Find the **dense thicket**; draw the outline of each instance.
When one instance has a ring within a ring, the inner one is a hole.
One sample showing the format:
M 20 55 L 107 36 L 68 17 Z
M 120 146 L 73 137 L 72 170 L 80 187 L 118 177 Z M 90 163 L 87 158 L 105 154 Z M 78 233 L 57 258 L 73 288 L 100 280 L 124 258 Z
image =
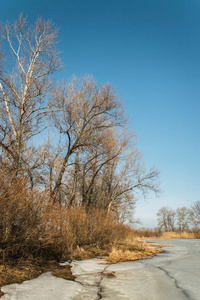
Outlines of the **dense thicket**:
M 108 251 L 109 246 L 125 234 L 123 225 L 119 222 L 114 214 L 110 214 L 107 216 L 105 210 L 92 208 L 88 209 L 82 206 L 69 206 L 64 203 L 61 205 L 49 200 L 49 196 L 45 192 L 41 193 L 39 189 L 35 188 L 31 190 L 26 187 L 27 183 L 23 178 L 17 177 L 14 171 L 5 164 L 0 167 L 0 183 L 1 187 L 0 194 L 0 205 L 1 209 L 0 220 L 0 258 L 4 263 L 13 258 L 17 259 L 22 258 L 35 258 L 40 257 L 44 259 L 64 259 L 71 258 L 77 252 L 79 248 L 89 246 L 95 249 L 104 249 Z

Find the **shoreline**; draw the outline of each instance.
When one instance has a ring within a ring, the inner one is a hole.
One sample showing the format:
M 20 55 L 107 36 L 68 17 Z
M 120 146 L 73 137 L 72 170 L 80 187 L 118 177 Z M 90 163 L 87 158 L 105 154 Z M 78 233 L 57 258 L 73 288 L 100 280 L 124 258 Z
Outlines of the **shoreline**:
M 1 279 L 0 284 L 0 298 L 5 294 L 1 291 L 1 287 L 15 283 L 21 283 L 25 281 L 34 279 L 47 272 L 52 272 L 52 275 L 61 278 L 68 280 L 74 281 L 76 277 L 72 273 L 71 269 L 72 267 L 70 263 L 71 260 L 66 260 L 67 264 L 63 265 L 56 261 L 44 261 L 42 262 L 37 260 L 27 261 L 19 262 L 14 264 L 13 262 L 4 265 L 0 265 L 0 278 L 4 278 L 4 280 Z M 105 249 L 102 254 L 94 256 L 90 252 L 90 257 L 84 257 L 87 253 L 83 253 L 83 257 L 78 259 L 72 259 L 75 261 L 82 261 L 86 259 L 100 258 L 104 258 L 107 263 L 115 264 L 119 262 L 135 261 L 152 258 L 158 254 L 166 251 L 160 248 L 166 247 L 170 247 L 172 245 L 160 244 L 156 243 L 156 241 L 149 242 L 148 240 L 156 240 L 160 241 L 163 239 L 197 239 L 195 238 L 190 238 L 172 237 L 168 238 L 160 237 L 145 237 L 136 241 L 141 245 L 136 249 L 128 250 L 130 247 L 119 247 L 112 247 L 110 253 L 107 255 L 105 255 Z

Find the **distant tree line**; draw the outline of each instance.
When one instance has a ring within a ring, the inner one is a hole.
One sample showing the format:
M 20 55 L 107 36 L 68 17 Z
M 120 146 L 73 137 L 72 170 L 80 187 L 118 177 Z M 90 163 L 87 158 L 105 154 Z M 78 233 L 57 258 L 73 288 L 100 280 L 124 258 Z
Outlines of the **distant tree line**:
M 158 226 L 164 230 L 167 231 L 176 231 L 176 230 L 180 231 L 180 232 L 189 230 L 189 229 L 193 228 L 193 230 L 197 229 L 198 231 L 200 228 L 200 201 L 196 201 L 191 207 L 191 208 L 184 207 L 178 208 L 175 210 L 169 207 L 163 207 L 157 212 L 158 222 Z

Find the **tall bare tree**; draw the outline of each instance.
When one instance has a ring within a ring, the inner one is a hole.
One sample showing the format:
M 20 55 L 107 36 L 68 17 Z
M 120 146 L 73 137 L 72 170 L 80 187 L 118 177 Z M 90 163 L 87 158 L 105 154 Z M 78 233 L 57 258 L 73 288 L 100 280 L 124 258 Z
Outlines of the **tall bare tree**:
M 98 86 L 92 77 L 87 76 L 79 80 L 75 78 L 70 82 L 57 86 L 54 92 L 52 104 L 55 112 L 52 117 L 56 129 L 61 139 L 59 146 L 60 151 L 55 167 L 51 168 L 51 175 L 50 186 L 51 194 L 56 200 L 65 199 L 70 205 L 75 204 L 82 204 L 88 206 L 92 205 L 99 208 L 107 209 L 108 213 L 112 210 L 116 211 L 123 207 L 123 210 L 135 204 L 136 195 L 140 190 L 144 195 L 148 190 L 158 191 L 158 187 L 157 182 L 158 172 L 154 169 L 147 171 L 142 164 L 142 157 L 136 147 L 136 139 L 135 134 L 128 133 L 126 118 L 121 103 L 114 93 L 111 87 L 106 85 Z
M 0 73 L 0 115 L 1 119 L 0 130 L 0 145 L 1 149 L 9 154 L 12 161 L 13 167 L 17 172 L 29 171 L 30 177 L 33 170 L 38 167 L 35 148 L 31 147 L 31 139 L 45 129 L 45 121 L 50 111 L 49 104 L 49 96 L 52 82 L 51 75 L 60 68 L 60 62 L 56 48 L 57 30 L 53 24 L 49 21 L 43 21 L 40 17 L 33 26 L 28 23 L 27 19 L 20 15 L 16 22 L 12 24 L 7 23 L 1 26 L 2 32 L 2 41 L 6 42 L 11 52 L 1 64 Z
M 200 201 L 196 201 L 192 206 L 192 222 L 195 227 L 200 227 Z
M 167 231 L 174 231 L 175 229 L 175 220 L 176 212 L 170 208 L 168 207 L 163 207 L 157 212 L 158 220 L 158 225 L 162 228 Z
M 154 169 L 146 170 L 142 163 L 142 156 L 140 152 L 137 147 L 137 139 L 135 134 L 122 131 L 120 136 L 118 131 L 112 137 L 112 159 L 104 166 L 102 174 L 103 184 L 102 190 L 105 194 L 104 197 L 104 204 L 108 211 L 114 210 L 124 212 L 126 207 L 128 212 L 128 208 L 135 205 L 135 203 L 141 193 L 145 196 L 146 193 L 150 191 L 159 192 L 157 179 L 159 174 L 157 170 Z
M 176 210 L 176 217 L 178 229 L 180 231 L 188 230 L 191 222 L 191 210 L 186 207 L 181 207 Z

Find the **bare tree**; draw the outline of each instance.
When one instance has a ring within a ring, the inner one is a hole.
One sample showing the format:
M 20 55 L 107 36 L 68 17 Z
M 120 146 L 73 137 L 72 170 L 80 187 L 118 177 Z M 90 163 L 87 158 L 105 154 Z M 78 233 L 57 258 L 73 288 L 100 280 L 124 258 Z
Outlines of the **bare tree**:
M 82 185 L 81 189 L 83 202 L 85 202 L 89 205 L 92 204 L 97 207 L 102 208 L 108 208 L 109 200 L 111 196 L 111 190 L 110 188 L 113 183 L 113 176 L 111 175 L 109 178 L 110 182 L 108 183 L 109 187 L 106 184 L 105 178 L 105 174 L 115 169 L 112 167 L 114 163 L 116 168 L 116 162 L 119 163 L 120 158 L 124 149 L 125 140 L 120 144 L 119 131 L 118 136 L 113 128 L 107 128 L 102 132 L 101 137 L 102 135 L 101 142 L 97 146 L 88 148 L 88 152 L 83 162 L 82 175 Z
M 87 76 L 80 81 L 75 78 L 68 84 L 64 84 L 56 88 L 54 95 L 54 108 L 56 111 L 53 116 L 53 120 L 61 138 L 62 150 L 60 154 L 60 168 L 54 170 L 54 179 L 52 191 L 52 195 L 58 199 L 66 197 L 66 201 L 71 205 L 77 203 L 107 209 L 108 211 L 119 210 L 120 206 L 124 208 L 135 204 L 136 192 L 140 190 L 144 195 L 148 190 L 158 191 L 158 187 L 156 181 L 159 173 L 155 170 L 146 171 L 142 163 L 142 157 L 136 147 L 136 139 L 135 134 L 129 133 L 126 128 L 126 118 L 123 111 L 121 103 L 114 93 L 111 87 L 106 85 L 99 87 L 92 78 Z
M 55 183 L 52 192 L 53 197 L 59 190 L 62 185 L 64 175 L 67 167 L 73 163 L 75 154 L 78 148 L 81 151 L 87 150 L 88 148 L 97 146 L 101 144 L 102 134 L 107 128 L 112 128 L 123 125 L 123 111 L 121 103 L 114 93 L 113 89 L 109 85 L 98 86 L 91 77 L 86 76 L 80 81 L 74 79 L 68 84 L 64 84 L 61 86 L 57 87 L 54 93 L 54 109 L 58 111 L 53 115 L 55 126 L 62 137 L 63 145 L 62 157 L 60 157 L 60 167 L 55 176 Z
M 145 196 L 147 192 L 152 191 L 158 193 L 159 191 L 157 179 L 159 174 L 157 170 L 152 169 L 147 171 L 142 163 L 142 156 L 136 145 L 137 140 L 135 134 L 131 133 L 122 132 L 121 139 L 118 133 L 115 138 L 111 139 L 116 141 L 112 150 L 116 154 L 113 158 L 104 168 L 104 172 L 102 177 L 104 181 L 104 185 L 103 190 L 105 193 L 104 197 L 107 202 L 105 206 L 107 208 L 108 212 L 112 210 L 121 211 L 126 211 L 121 207 L 126 207 L 128 212 L 129 208 L 134 207 L 135 203 L 137 199 L 141 194 Z
M 192 206 L 191 209 L 192 207 L 192 212 L 191 216 L 193 225 L 196 227 L 200 227 L 200 201 L 196 201 Z
M 0 115 L 1 119 L 0 130 L 0 146 L 2 151 L 6 151 L 12 161 L 13 167 L 18 173 L 28 169 L 30 177 L 33 170 L 38 167 L 38 163 L 37 159 L 32 160 L 33 156 L 35 157 L 36 149 L 32 147 L 30 140 L 35 136 L 45 129 L 45 121 L 50 111 L 48 102 L 52 82 L 51 75 L 61 67 L 56 48 L 57 30 L 50 21 L 44 21 L 39 18 L 34 25 L 29 25 L 26 19 L 21 14 L 15 23 L 11 24 L 7 23 L 2 26 L 2 40 L 7 41 L 9 47 L 11 52 L 1 65 L 0 72 Z
M 191 210 L 186 207 L 181 207 L 176 210 L 176 217 L 178 229 L 180 231 L 188 230 L 189 228 L 189 226 L 191 222 Z
M 170 208 L 168 207 L 162 207 L 158 212 L 157 214 L 158 218 L 158 225 L 162 228 L 167 231 L 174 231 L 175 227 L 175 220 L 176 212 Z

